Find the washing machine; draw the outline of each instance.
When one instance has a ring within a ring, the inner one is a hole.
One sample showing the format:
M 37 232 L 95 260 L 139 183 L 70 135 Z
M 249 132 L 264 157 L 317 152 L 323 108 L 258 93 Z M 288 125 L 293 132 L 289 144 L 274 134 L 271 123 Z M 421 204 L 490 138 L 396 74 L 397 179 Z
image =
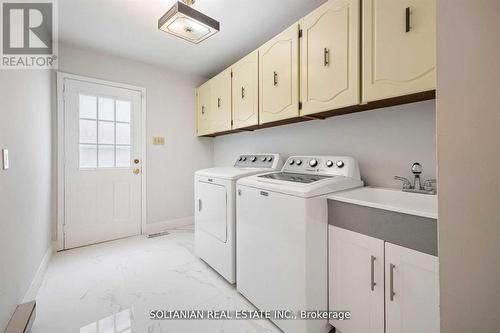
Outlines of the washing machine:
M 195 173 L 195 238 L 194 247 L 195 253 L 229 282 L 233 284 L 236 280 L 236 190 L 236 181 L 243 177 L 278 170 L 282 167 L 283 162 L 279 154 L 244 154 L 239 156 L 232 167 L 218 167 L 200 170 Z
M 247 177 L 239 180 L 237 184 L 237 289 L 242 294 L 260 310 L 290 310 L 297 315 L 297 320 L 273 319 L 274 323 L 286 333 L 327 333 L 331 328 L 327 320 L 301 320 L 300 311 L 323 311 L 328 310 L 327 270 L 328 266 L 328 245 L 327 194 L 352 188 L 364 186 L 360 176 L 358 164 L 354 158 L 343 156 L 293 156 L 288 159 L 281 171 Z

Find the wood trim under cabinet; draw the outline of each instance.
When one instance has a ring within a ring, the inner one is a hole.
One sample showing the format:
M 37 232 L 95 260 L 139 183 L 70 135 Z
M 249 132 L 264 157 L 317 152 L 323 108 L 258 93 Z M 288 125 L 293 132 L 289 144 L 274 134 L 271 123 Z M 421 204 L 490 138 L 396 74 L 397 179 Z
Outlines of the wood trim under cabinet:
M 375 101 L 353 106 L 318 113 L 308 116 L 296 117 L 244 128 L 209 134 L 200 137 L 214 137 L 248 131 L 252 131 L 260 129 L 285 125 L 317 119 L 325 119 L 331 117 L 347 114 L 372 110 L 388 107 L 400 105 L 435 99 L 436 95 L 436 90 L 430 90 L 428 91 L 422 92 Z

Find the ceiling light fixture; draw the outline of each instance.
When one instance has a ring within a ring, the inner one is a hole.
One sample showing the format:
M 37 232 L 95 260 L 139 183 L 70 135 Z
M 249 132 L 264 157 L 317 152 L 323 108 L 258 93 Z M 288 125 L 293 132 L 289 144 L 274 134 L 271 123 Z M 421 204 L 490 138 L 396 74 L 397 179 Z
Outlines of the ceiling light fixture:
M 158 20 L 158 28 L 163 31 L 191 42 L 197 44 L 218 32 L 220 28 L 219 22 L 190 7 L 194 4 L 195 0 L 183 0 L 183 2 L 178 2 Z

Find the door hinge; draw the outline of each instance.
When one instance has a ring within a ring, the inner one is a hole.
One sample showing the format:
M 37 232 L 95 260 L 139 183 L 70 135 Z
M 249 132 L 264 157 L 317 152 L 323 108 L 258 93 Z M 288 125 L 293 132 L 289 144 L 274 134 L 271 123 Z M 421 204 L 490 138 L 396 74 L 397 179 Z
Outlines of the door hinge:
M 231 121 L 231 125 L 232 127 L 234 123 L 232 119 Z
M 303 37 L 303 30 L 301 29 L 299 29 L 298 33 L 298 37 L 301 38 Z
M 302 108 L 302 102 L 299 102 L 298 107 L 300 111 Z
M 233 72 L 231 70 L 231 74 L 230 75 L 232 79 L 233 77 Z

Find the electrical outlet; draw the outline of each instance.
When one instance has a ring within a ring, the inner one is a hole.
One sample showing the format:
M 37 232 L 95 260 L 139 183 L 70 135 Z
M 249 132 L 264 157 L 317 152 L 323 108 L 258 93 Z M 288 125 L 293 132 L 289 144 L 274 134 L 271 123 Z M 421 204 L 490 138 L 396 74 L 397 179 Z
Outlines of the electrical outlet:
M 2 149 L 2 169 L 5 170 L 9 169 L 9 160 L 8 149 Z
M 153 145 L 165 145 L 165 137 L 153 137 Z

